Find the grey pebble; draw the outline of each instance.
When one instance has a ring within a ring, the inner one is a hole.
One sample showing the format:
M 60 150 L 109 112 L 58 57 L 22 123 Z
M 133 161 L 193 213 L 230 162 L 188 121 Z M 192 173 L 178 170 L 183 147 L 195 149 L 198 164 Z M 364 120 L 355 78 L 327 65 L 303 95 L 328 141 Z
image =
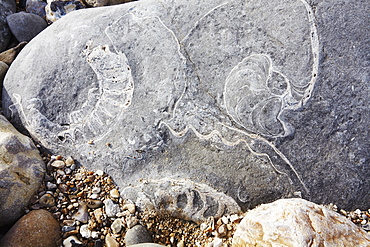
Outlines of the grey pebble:
M 125 242 L 127 246 L 130 245 L 138 244 L 143 243 L 151 243 L 153 242 L 151 237 L 147 230 L 144 226 L 140 225 L 137 225 L 127 230 L 125 237 Z
M 108 217 L 115 217 L 117 213 L 120 213 L 121 211 L 119 205 L 115 203 L 110 199 L 106 199 L 105 201 L 104 199 L 104 204 L 106 208 L 106 213 Z

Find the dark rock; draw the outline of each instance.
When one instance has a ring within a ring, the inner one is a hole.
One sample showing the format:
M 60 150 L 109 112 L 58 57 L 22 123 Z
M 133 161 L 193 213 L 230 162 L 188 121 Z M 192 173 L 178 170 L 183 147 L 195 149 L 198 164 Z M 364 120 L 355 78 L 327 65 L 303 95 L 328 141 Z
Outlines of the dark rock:
M 5 113 L 18 128 L 25 128 L 38 142 L 55 153 L 69 155 L 92 170 L 103 169 L 115 179 L 122 190 L 132 185 L 138 187 L 145 183 L 152 184 L 161 179 L 172 181 L 187 179 L 197 183 L 204 183 L 233 198 L 243 210 L 284 197 L 299 195 L 319 203 L 332 202 L 343 208 L 368 207 L 370 180 L 369 159 L 369 93 L 366 57 L 368 53 L 365 31 L 368 25 L 365 1 L 330 1 L 309 5 L 303 0 L 216 1 L 169 1 L 164 4 L 148 0 L 101 8 L 75 11 L 54 24 L 25 47 L 11 67 L 4 82 L 3 103 Z M 173 201 L 180 208 L 187 204 L 185 199 L 192 197 L 181 195 Z M 207 212 L 218 212 L 218 208 L 211 207 Z M 154 205 L 160 205 L 153 195 Z
M 46 17 L 46 15 L 45 8 L 47 4 L 45 1 L 41 0 L 27 0 L 26 5 L 26 11 L 29 13 L 31 13 L 39 16 L 43 18 L 44 20 Z
M 23 208 L 27 206 L 29 201 L 34 193 L 38 190 L 42 182 L 45 170 L 45 165 L 37 149 L 29 138 L 19 133 L 4 117 L 0 115 L 0 226 L 11 224 L 18 220 L 24 213 Z
M 57 242 L 60 238 L 60 229 L 58 221 L 54 218 L 50 212 L 41 209 L 32 211 L 20 219 L 16 223 L 7 233 L 0 241 L 0 247 L 36 247 L 48 247 L 57 246 Z
M 29 13 L 23 12 L 18 12 L 7 16 L 7 21 L 12 33 L 16 37 L 19 42 L 27 41 L 28 42 L 32 39 L 44 29 L 48 26 L 45 20 L 41 17 L 37 15 Z
M 6 19 L 7 16 L 14 13 L 16 10 L 16 1 L 12 0 L 3 0 L 0 5 L 0 52 L 5 51 L 11 38 L 11 33 L 8 25 Z
M 131 245 L 143 243 L 151 243 L 153 242 L 151 237 L 149 233 L 145 227 L 141 225 L 137 225 L 127 230 L 125 237 L 125 241 L 126 245 Z

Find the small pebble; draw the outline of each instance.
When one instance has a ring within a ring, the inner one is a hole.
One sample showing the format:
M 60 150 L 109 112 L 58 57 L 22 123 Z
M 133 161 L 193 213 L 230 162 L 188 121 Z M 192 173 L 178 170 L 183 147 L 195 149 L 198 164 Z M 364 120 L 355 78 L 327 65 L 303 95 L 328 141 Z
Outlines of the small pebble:
M 115 217 L 118 212 L 119 214 L 121 210 L 120 209 L 119 205 L 115 203 L 110 199 L 105 199 L 107 200 L 104 200 L 105 209 L 106 211 L 106 215 L 109 217 Z
M 68 157 L 65 161 L 66 166 L 69 167 L 74 164 L 75 164 L 75 163 L 72 157 Z
M 118 234 L 121 230 L 123 226 L 121 219 L 115 219 L 111 226 L 112 231 L 114 234 Z
M 101 192 L 101 191 L 100 187 L 95 187 L 92 189 L 92 193 L 96 193 L 97 194 Z
M 96 175 L 101 176 L 105 173 L 101 170 L 97 170 L 95 173 Z
M 80 227 L 80 231 L 79 231 L 82 237 L 85 238 L 90 238 L 91 236 L 91 232 L 88 228 L 88 226 L 86 223 L 85 225 L 81 225 Z
M 87 206 L 86 203 L 82 202 L 81 202 L 79 206 L 78 211 L 71 217 L 74 219 L 79 221 L 83 223 L 87 223 L 88 221 L 89 215 L 87 210 Z
M 56 168 L 61 169 L 65 167 L 65 165 L 64 161 L 60 160 L 56 160 L 50 165 Z
M 87 207 L 93 209 L 99 208 L 103 206 L 103 202 L 100 200 L 94 200 L 90 199 L 88 200 L 87 201 Z
M 120 196 L 120 194 L 118 190 L 116 189 L 114 189 L 110 191 L 110 196 L 113 198 L 119 198 Z
M 126 224 L 128 228 L 131 228 L 135 226 L 136 224 L 137 226 L 138 221 L 137 217 L 133 216 L 130 216 L 126 218 Z
M 76 236 L 70 236 L 63 241 L 63 246 L 66 247 L 72 247 L 77 245 L 75 244 L 82 244 L 82 242 L 80 242 Z
M 55 200 L 53 196 L 47 193 L 48 194 L 44 194 L 39 200 L 39 205 L 42 207 L 51 207 L 55 206 Z
M 134 214 L 136 210 L 136 208 L 135 204 L 125 204 L 122 208 L 123 210 L 127 210 L 132 214 Z
M 119 243 L 110 235 L 108 234 L 105 239 L 105 241 L 106 247 L 119 247 Z
M 69 232 L 76 229 L 74 226 L 63 226 L 62 228 L 62 232 Z

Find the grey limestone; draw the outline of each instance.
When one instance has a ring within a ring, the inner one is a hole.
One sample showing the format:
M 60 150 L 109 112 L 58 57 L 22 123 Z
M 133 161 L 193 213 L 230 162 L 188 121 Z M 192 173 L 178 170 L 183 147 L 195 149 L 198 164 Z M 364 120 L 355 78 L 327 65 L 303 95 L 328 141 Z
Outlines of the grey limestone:
M 6 116 L 21 130 L 28 133 L 51 152 L 74 157 L 77 161 L 91 169 L 100 169 L 110 174 L 124 191 L 146 188 L 152 185 L 179 197 L 191 198 L 192 189 L 171 192 L 172 187 L 157 181 L 189 181 L 194 184 L 204 184 L 233 199 L 244 210 L 279 198 L 299 196 L 320 203 L 336 203 L 341 207 L 369 207 L 369 141 L 369 66 L 366 60 L 368 39 L 363 32 L 368 26 L 366 1 L 309 1 L 302 0 L 202 1 L 156 1 L 145 0 L 110 7 L 81 10 L 68 14 L 34 39 L 24 48 L 10 69 L 4 83 L 3 106 Z M 142 194 L 142 200 L 156 201 L 156 194 Z M 204 201 L 205 208 L 224 204 L 216 204 Z M 191 201 L 185 201 L 190 205 L 181 205 L 191 210 Z

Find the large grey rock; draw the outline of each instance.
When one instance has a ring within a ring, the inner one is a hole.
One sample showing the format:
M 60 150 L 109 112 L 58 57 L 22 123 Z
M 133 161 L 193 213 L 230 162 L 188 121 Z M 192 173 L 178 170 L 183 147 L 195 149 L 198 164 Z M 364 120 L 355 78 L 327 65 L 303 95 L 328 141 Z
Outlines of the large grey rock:
M 28 202 L 33 194 L 38 190 L 42 182 L 45 170 L 45 165 L 37 149 L 30 138 L 21 134 L 8 122 L 4 116 L 0 115 L 0 226 L 1 226 L 13 223 L 21 217 L 24 213 L 23 208 L 28 205 Z
M 333 247 L 340 246 L 357 246 L 366 247 L 370 246 L 370 235 L 343 216 L 320 205 L 301 199 L 293 198 L 295 199 L 281 199 L 269 204 L 262 205 L 246 213 L 243 219 L 237 227 L 233 237 L 232 246 L 237 247 L 268 246 L 295 246 L 299 247 L 310 246 L 314 247 L 323 246 Z
M 4 51 L 7 47 L 11 37 L 11 33 L 8 25 L 6 19 L 7 16 L 15 12 L 16 10 L 16 1 L 14 0 L 2 0 L 0 4 L 0 52 Z
M 319 203 L 333 202 L 345 208 L 369 206 L 370 170 L 365 168 L 369 163 L 369 107 L 368 66 L 365 62 L 366 38 L 363 32 L 368 25 L 365 1 L 328 1 L 310 5 L 305 0 L 201 1 L 148 1 L 144 0 L 110 7 L 81 10 L 69 14 L 51 26 L 28 44 L 10 68 L 4 83 L 3 104 L 6 115 L 18 128 L 28 132 L 39 142 L 54 153 L 74 156 L 78 161 L 92 169 L 102 169 L 112 175 L 121 188 L 144 188 L 161 179 L 172 181 L 186 179 L 198 184 L 203 183 L 232 197 L 244 209 L 279 198 L 300 195 Z M 213 208 L 217 206 L 211 200 L 198 209 Z M 157 201 L 156 193 L 148 193 L 142 196 Z M 179 199 L 172 200 L 182 202 L 183 194 L 179 193 Z

